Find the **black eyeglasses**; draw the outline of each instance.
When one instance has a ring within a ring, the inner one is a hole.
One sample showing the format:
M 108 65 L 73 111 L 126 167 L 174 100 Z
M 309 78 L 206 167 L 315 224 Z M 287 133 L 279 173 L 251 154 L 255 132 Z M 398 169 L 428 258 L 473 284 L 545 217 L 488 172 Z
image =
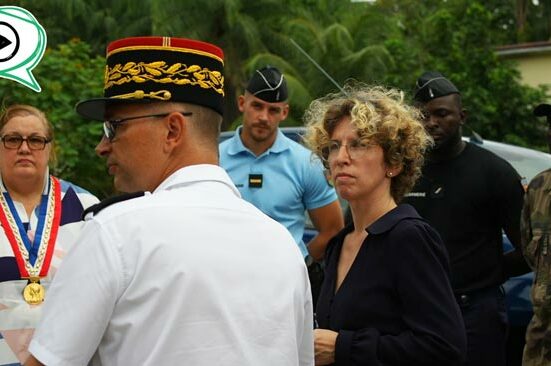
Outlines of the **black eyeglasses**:
M 19 149 L 24 141 L 26 142 L 30 150 L 44 150 L 47 143 L 49 143 L 53 140 L 42 136 L 35 136 L 23 137 L 17 134 L 9 134 L 1 137 L 3 144 L 6 149 Z
M 126 122 L 131 120 L 149 118 L 162 118 L 167 116 L 172 113 L 179 113 L 185 116 L 191 116 L 193 112 L 167 112 L 167 113 L 147 115 L 131 117 L 104 121 L 103 125 L 103 129 L 105 137 L 110 141 L 114 139 L 115 137 L 117 127 Z

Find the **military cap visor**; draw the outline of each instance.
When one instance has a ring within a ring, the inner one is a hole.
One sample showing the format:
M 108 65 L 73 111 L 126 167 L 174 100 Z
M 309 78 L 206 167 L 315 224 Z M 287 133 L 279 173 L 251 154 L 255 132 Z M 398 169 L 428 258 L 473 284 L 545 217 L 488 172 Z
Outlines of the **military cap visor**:
M 459 91 L 454 84 L 442 75 L 440 72 L 428 71 L 420 76 L 416 83 L 414 99 L 419 102 L 426 103 L 433 99 L 453 94 L 459 94 Z
M 208 107 L 223 115 L 224 84 L 223 67 L 223 51 L 215 45 L 195 40 L 166 37 L 131 37 L 112 42 L 107 49 L 106 65 L 104 85 L 104 96 L 79 102 L 76 106 L 77 113 L 86 118 L 101 121 L 105 119 L 106 109 L 112 105 L 125 104 L 148 103 L 163 101 L 170 102 L 184 102 Z
M 148 100 L 115 100 L 108 98 L 95 98 L 82 101 L 77 103 L 75 108 L 78 114 L 87 119 L 99 121 L 104 121 L 106 114 L 108 108 L 115 105 L 130 104 L 139 104 L 152 103 Z

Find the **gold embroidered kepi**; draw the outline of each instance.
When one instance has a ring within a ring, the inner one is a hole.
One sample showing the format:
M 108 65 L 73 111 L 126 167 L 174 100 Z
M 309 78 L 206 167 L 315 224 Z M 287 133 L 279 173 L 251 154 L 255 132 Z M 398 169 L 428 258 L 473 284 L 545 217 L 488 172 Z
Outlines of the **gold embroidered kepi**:
M 76 111 L 85 118 L 103 121 L 106 107 L 111 104 L 156 102 L 160 101 L 183 102 L 209 107 L 222 115 L 223 111 L 224 84 L 223 67 L 223 51 L 215 45 L 195 40 L 169 37 L 130 37 L 111 42 L 107 48 L 104 91 L 104 97 L 82 101 L 77 104 Z

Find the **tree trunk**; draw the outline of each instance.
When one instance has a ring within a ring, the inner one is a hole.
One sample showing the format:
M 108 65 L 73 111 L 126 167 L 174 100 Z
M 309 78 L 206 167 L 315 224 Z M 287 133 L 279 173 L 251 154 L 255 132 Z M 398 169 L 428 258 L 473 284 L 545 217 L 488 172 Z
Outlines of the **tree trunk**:
M 526 28 L 525 30 L 527 15 L 528 5 L 530 0 L 516 0 L 516 9 L 515 13 L 517 26 L 517 42 L 524 42 L 526 39 Z

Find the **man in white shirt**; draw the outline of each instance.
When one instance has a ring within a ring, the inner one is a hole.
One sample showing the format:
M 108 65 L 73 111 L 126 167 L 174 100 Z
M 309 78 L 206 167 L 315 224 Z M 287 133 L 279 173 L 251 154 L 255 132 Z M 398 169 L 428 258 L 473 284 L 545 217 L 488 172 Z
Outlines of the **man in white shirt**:
M 312 306 L 307 271 L 300 252 L 287 230 L 242 199 L 227 174 L 218 165 L 217 139 L 222 118 L 223 88 L 223 53 L 218 47 L 198 41 L 164 37 L 138 37 L 115 41 L 108 46 L 104 97 L 77 104 L 77 112 L 90 119 L 104 120 L 104 136 L 95 151 L 105 159 L 116 188 L 123 192 L 148 191 L 110 206 L 104 203 L 92 210 L 93 218 L 87 222 L 77 248 L 70 252 L 58 272 L 45 305 L 43 318 L 29 348 L 32 356 L 26 365 L 179 365 L 313 365 Z

